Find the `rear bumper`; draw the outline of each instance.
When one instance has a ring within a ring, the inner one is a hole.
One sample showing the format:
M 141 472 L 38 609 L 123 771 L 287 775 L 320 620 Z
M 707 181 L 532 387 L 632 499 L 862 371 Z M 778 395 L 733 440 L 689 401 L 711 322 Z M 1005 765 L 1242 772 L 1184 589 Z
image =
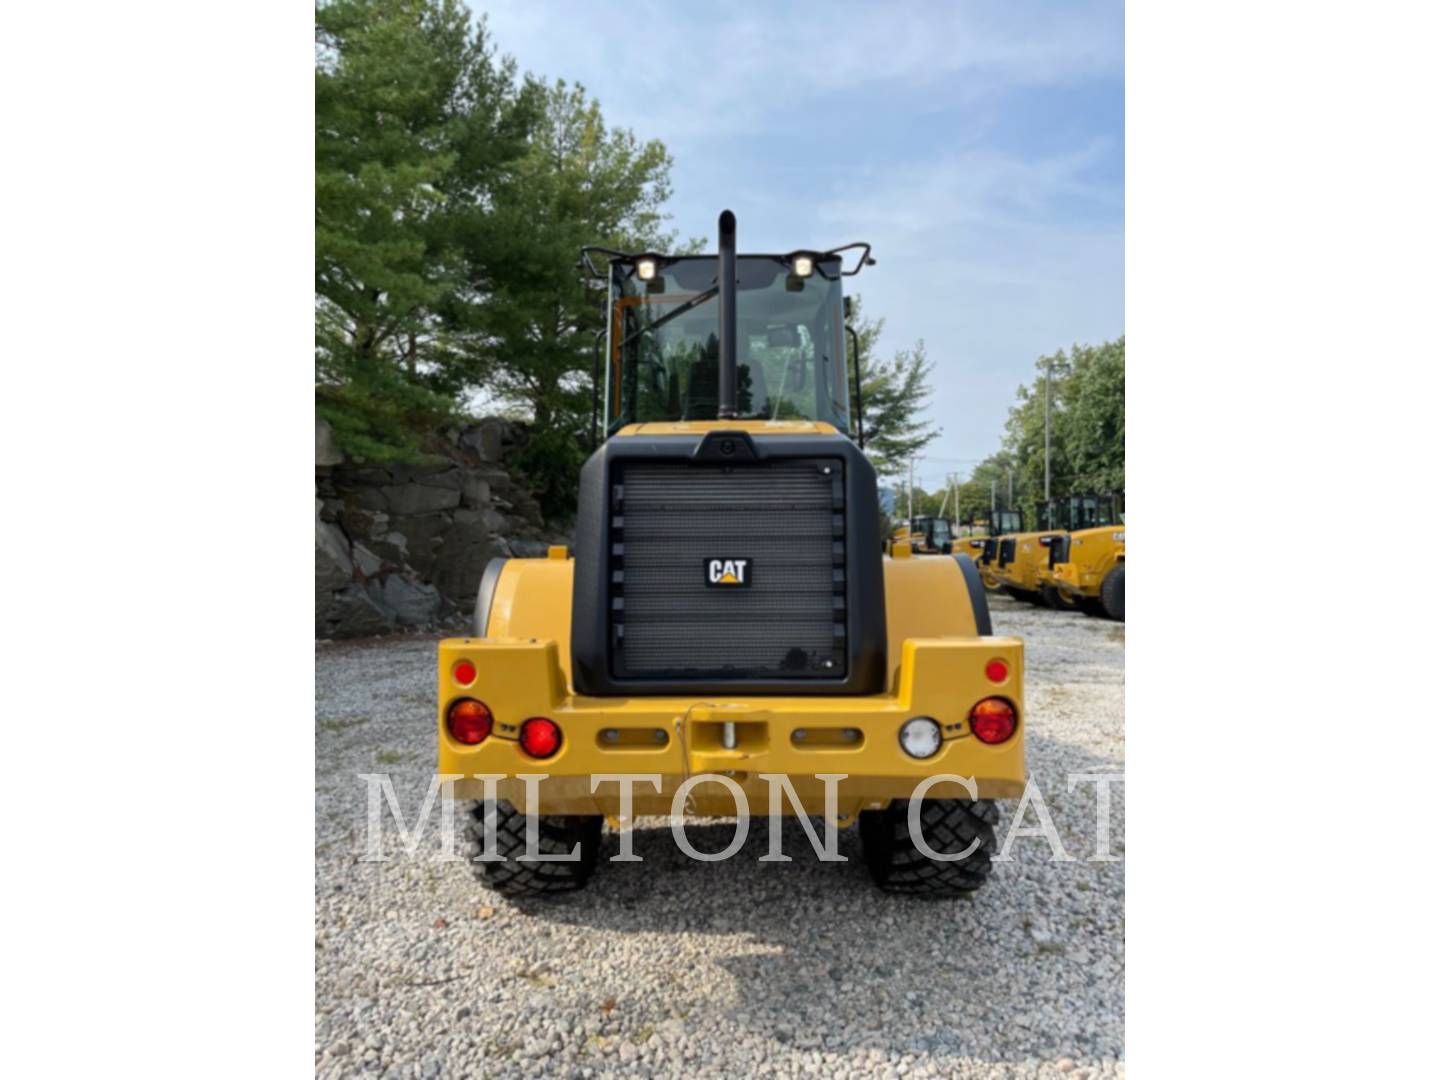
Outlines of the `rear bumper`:
M 543 813 L 618 813 L 618 784 L 608 781 L 592 792 L 593 775 L 634 774 L 660 777 L 660 791 L 645 783 L 635 787 L 635 813 L 669 814 L 672 794 L 687 777 L 708 773 L 729 775 L 746 795 L 751 813 L 769 813 L 770 785 L 761 774 L 785 774 L 809 814 L 823 811 L 823 786 L 817 775 L 844 775 L 837 784 L 841 816 L 910 795 L 921 780 L 944 773 L 973 779 L 979 798 L 1019 797 L 1024 787 L 1023 647 L 1018 638 L 915 638 L 905 641 L 891 692 L 875 695 L 820 697 L 593 697 L 574 694 L 568 689 L 554 640 L 448 639 L 439 644 L 438 772 L 464 778 L 454 785 L 456 798 L 480 798 L 480 775 L 501 775 L 497 794 L 523 807 L 526 793 L 518 774 L 545 774 L 538 788 Z M 476 697 L 489 707 L 495 719 L 494 734 L 475 747 L 451 739 L 443 720 L 449 704 L 459 697 Z M 992 695 L 1010 700 L 1018 717 L 1015 735 L 999 746 L 985 745 L 970 733 L 968 719 L 973 704 Z M 898 736 L 902 723 L 916 716 L 930 716 L 941 725 L 943 744 L 935 756 L 919 762 L 902 752 Z M 517 741 L 520 722 L 533 715 L 556 721 L 564 735 L 560 751 L 544 761 L 527 756 Z M 697 786 L 689 802 L 693 813 L 734 814 L 733 796 L 716 782 Z M 468 687 L 457 684 L 452 673 L 462 659 L 474 663 L 478 676 Z M 928 797 L 970 797 L 963 786 L 947 781 L 929 790 Z M 997 659 L 1008 665 L 1008 678 L 996 684 L 985 677 L 986 664 Z M 726 724 L 733 724 L 734 746 L 726 746 Z

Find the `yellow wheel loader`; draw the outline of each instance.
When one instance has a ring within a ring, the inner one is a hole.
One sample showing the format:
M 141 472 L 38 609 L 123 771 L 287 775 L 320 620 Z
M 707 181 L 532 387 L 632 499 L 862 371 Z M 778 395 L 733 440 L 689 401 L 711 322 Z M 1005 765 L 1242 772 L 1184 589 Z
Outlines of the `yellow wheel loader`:
M 1124 622 L 1124 590 L 1125 544 L 1123 494 L 1096 498 L 1093 517 L 1079 519 L 1082 527 L 1072 530 L 1054 552 L 1053 582 L 1056 589 L 1088 614 L 1102 615 Z
M 548 558 L 494 559 L 482 575 L 472 636 L 442 640 L 438 657 L 438 768 L 454 782 L 472 867 L 480 882 L 511 897 L 558 893 L 583 887 L 599 862 L 605 818 L 627 826 L 638 815 L 819 815 L 833 828 L 858 821 L 868 872 L 886 890 L 945 896 L 966 894 L 985 882 L 996 843 L 997 799 L 1019 797 L 1025 785 L 1022 642 L 992 634 L 984 587 L 970 559 L 883 555 L 875 472 L 863 452 L 863 409 L 850 401 L 842 281 L 872 263 L 867 245 L 775 255 L 737 255 L 734 214 L 719 217 L 719 254 L 674 256 L 586 248 L 581 262 L 608 290 L 606 361 L 600 387 L 605 438 L 582 469 L 574 549 L 552 548 Z
M 1042 592 L 1041 570 L 1048 568 L 1051 542 L 1064 535 L 1063 528 L 1057 524 L 1055 503 L 1037 504 L 1035 513 L 1037 529 L 1019 532 L 1005 538 L 998 544 L 996 564 L 999 587 L 1008 594 L 1016 599 L 1039 604 L 1047 603 L 1047 598 Z
M 953 539 L 949 520 L 941 517 L 917 516 L 907 526 L 902 526 L 895 531 L 894 540 L 909 543 L 912 554 L 942 554 L 951 555 Z
M 1092 495 L 1073 495 L 1036 504 L 1036 520 L 1042 528 L 1062 531 L 1043 536 L 1039 540 L 1044 552 L 1036 571 L 1039 599 L 1045 606 L 1059 610 L 1073 610 L 1076 606 L 1076 600 L 1058 589 L 1055 573 L 1057 565 L 1064 561 L 1068 534 L 1073 529 L 1091 527 L 1105 515 L 1100 512 L 1106 498 Z
M 978 566 L 984 551 L 985 541 L 990 532 L 988 520 L 978 520 L 968 525 L 957 525 L 951 544 L 951 554 L 966 556 Z
M 1001 589 L 1000 562 L 1002 549 L 1010 551 L 1013 558 L 1013 549 L 1005 549 L 1006 538 L 1020 531 L 1023 526 L 1021 512 L 1014 510 L 992 511 L 986 527 L 986 536 L 973 538 L 969 543 L 973 551 L 978 551 L 975 560 L 986 589 L 994 591 Z

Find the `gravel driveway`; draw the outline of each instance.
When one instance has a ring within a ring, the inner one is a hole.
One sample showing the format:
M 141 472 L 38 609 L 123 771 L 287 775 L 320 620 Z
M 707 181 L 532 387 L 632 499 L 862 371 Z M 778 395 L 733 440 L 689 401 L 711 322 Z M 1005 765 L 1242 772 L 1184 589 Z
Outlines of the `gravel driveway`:
M 367 790 L 356 774 L 390 772 L 407 821 L 413 822 L 434 768 L 434 639 L 316 645 L 316 1067 L 318 1075 L 453 1076 L 1106 1076 L 1123 1074 L 1124 862 L 1087 862 L 1096 849 L 1096 785 L 1066 789 L 1067 773 L 1121 773 L 1124 759 L 1124 626 L 1078 614 L 1041 611 L 1003 597 L 991 599 L 997 633 L 1022 635 L 1027 645 L 1028 760 L 1072 862 L 1053 863 L 1043 837 L 1021 837 L 973 901 L 931 902 L 886 896 L 870 885 L 854 827 L 839 834 L 847 864 L 819 863 L 796 823 L 787 823 L 783 841 L 790 863 L 764 863 L 766 821 L 755 818 L 745 850 L 726 863 L 698 863 L 681 856 L 658 818 L 636 832 L 637 863 L 601 863 L 588 890 L 562 900 L 519 906 L 481 890 L 461 865 L 438 862 L 439 840 L 432 826 L 414 860 L 403 857 L 393 825 L 386 830 L 386 863 L 362 863 Z M 688 830 L 697 847 L 718 851 L 733 835 L 729 826 L 698 824 Z M 1114 784 L 1110 850 L 1124 851 L 1124 785 Z M 1006 803 L 1002 840 L 1015 804 Z

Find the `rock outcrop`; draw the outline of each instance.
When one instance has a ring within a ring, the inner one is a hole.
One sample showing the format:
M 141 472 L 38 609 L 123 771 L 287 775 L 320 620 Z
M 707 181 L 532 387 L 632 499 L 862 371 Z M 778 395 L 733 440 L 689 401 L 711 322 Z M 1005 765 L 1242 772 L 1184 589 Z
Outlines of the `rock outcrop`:
M 502 460 L 521 432 L 512 422 L 492 417 L 450 433 L 450 455 L 424 464 L 357 465 L 347 462 L 336 448 L 327 423 L 316 420 L 316 637 L 345 638 L 469 623 L 481 578 L 489 559 L 500 556 L 543 555 L 550 543 L 569 543 L 568 537 L 547 530 L 535 500 L 511 479 Z

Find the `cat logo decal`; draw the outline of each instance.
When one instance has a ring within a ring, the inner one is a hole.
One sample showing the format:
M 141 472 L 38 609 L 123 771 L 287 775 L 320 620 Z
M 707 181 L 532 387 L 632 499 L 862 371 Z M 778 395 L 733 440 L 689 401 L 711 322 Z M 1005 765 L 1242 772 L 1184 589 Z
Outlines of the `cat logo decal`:
M 705 559 L 705 579 L 707 587 L 749 587 L 751 583 L 751 558 L 726 558 L 720 557 Z

